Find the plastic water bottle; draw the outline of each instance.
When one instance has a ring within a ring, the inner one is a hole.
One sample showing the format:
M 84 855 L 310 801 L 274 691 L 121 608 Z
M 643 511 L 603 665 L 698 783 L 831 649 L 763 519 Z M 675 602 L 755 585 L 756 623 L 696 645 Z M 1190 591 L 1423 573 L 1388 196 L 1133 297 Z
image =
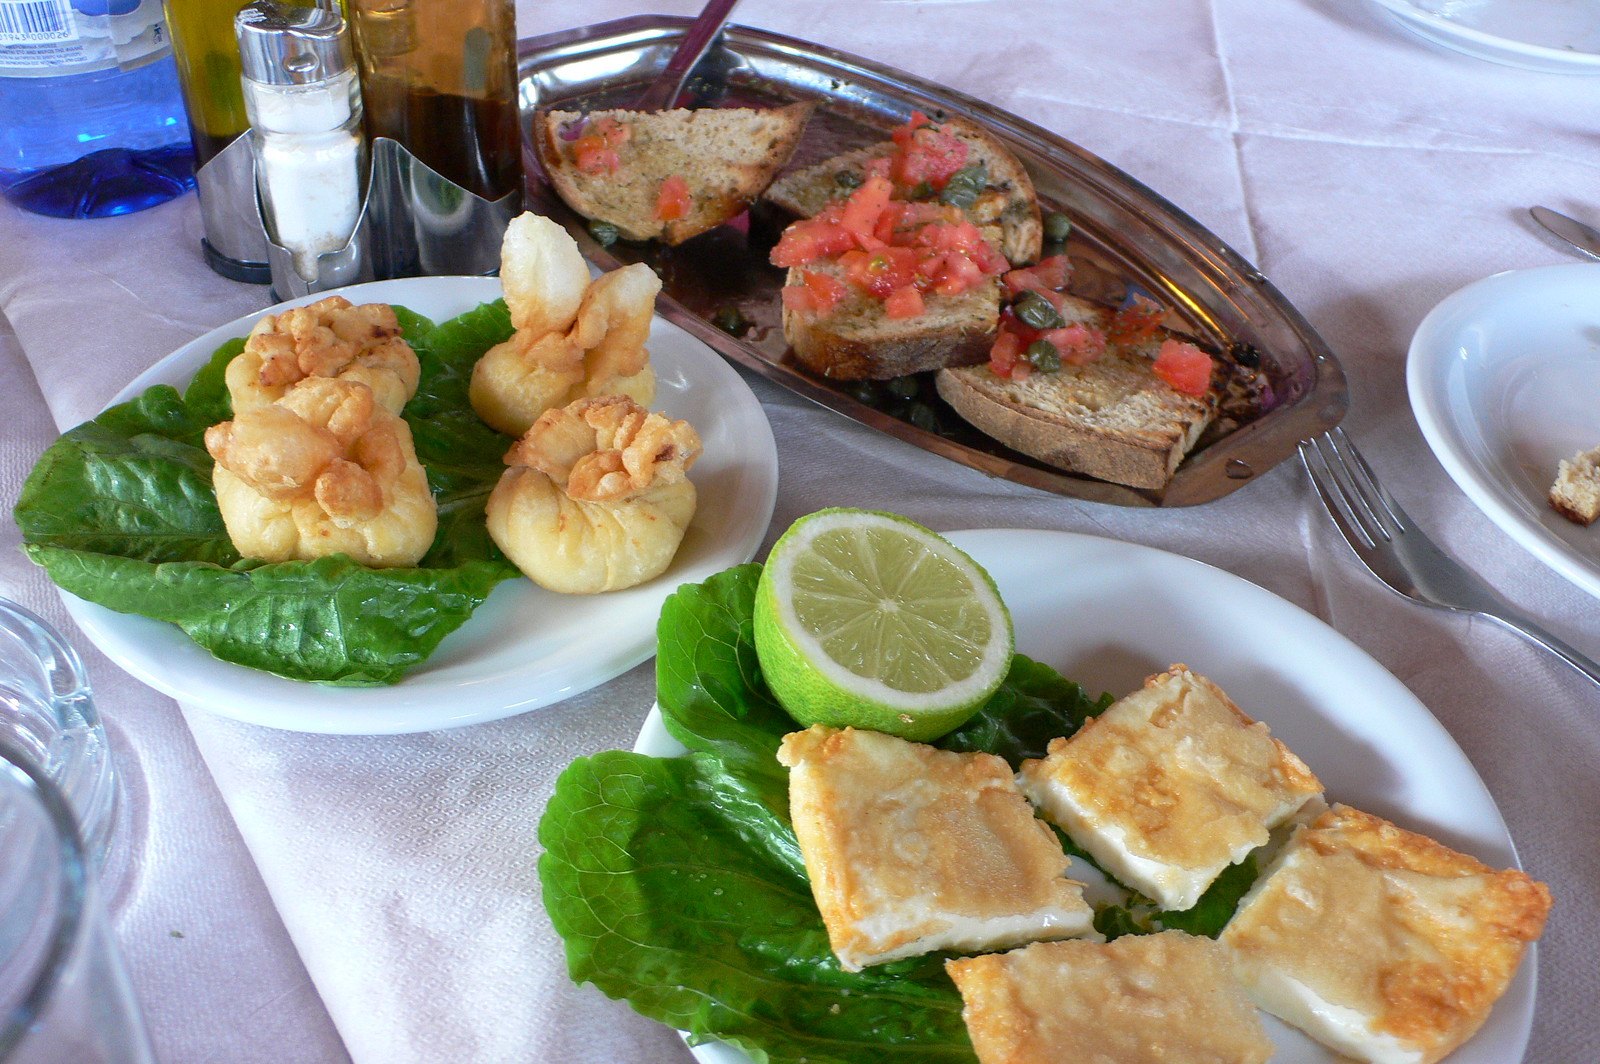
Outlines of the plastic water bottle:
M 34 213 L 70 218 L 100 217 L 132 212 L 167 201 L 194 186 L 194 165 L 174 60 L 159 0 L 0 0 L 0 195 Z

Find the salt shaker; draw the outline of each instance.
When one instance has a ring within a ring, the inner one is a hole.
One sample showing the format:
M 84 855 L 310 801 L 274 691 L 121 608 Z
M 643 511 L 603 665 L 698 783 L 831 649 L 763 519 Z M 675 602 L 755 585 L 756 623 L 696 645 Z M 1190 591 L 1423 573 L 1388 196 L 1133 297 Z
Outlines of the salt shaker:
M 295 271 L 305 283 L 316 284 L 319 272 L 318 256 L 344 248 L 350 241 L 361 216 L 366 157 L 360 89 L 348 25 L 336 9 L 283 6 L 270 0 L 255 0 L 236 15 L 245 105 L 250 122 L 258 185 L 269 239 L 291 252 Z

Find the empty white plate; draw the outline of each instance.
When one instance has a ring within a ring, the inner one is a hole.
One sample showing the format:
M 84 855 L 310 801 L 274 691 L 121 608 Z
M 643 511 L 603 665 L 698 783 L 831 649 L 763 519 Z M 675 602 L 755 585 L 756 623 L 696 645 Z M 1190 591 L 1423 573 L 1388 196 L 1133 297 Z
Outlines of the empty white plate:
M 1570 264 L 1498 274 L 1472 284 L 1443 300 L 1420 324 L 1410 347 L 1406 374 L 1412 407 L 1425 438 L 1451 477 L 1476 505 L 1523 548 L 1590 593 L 1600 597 L 1600 523 L 1586 528 L 1559 516 L 1546 498 L 1561 460 L 1600 444 L 1600 264 Z
M 1405 29 L 1441 46 L 1485 60 L 1536 71 L 1569 74 L 1600 74 L 1600 20 L 1593 0 L 1373 0 Z

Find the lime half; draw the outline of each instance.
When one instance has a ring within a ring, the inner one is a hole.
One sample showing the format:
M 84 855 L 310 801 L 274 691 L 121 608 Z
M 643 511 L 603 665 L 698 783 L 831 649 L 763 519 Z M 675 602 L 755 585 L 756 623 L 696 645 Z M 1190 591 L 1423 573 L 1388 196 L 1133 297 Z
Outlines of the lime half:
M 895 514 L 830 508 L 798 520 L 775 544 L 760 578 L 754 612 L 755 642 L 763 673 L 775 696 L 798 722 L 875 730 L 915 740 L 933 739 L 957 727 L 979 710 L 1004 679 L 1013 653 L 1011 619 L 989 575 L 964 553 L 928 529 Z

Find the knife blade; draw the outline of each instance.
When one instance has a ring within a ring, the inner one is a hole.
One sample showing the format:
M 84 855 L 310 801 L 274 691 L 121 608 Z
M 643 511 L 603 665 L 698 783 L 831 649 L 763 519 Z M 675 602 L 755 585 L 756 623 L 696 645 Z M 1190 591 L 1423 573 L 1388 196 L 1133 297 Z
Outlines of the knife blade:
M 1546 230 L 1591 258 L 1600 259 L 1600 230 L 1594 227 L 1543 206 L 1530 207 L 1530 215 Z

